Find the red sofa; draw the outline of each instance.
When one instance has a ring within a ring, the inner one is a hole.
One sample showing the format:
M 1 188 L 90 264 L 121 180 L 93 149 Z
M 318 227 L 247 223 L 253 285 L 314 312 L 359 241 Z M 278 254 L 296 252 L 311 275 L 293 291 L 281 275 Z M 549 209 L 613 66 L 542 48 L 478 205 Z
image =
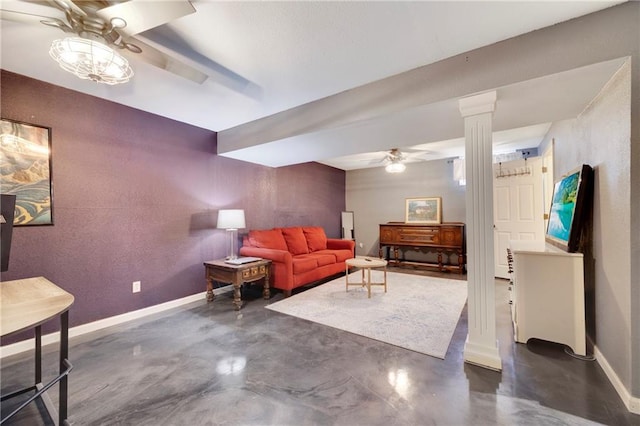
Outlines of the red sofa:
M 270 283 L 271 287 L 283 290 L 286 297 L 290 296 L 293 289 L 345 271 L 345 260 L 354 257 L 355 242 L 350 240 L 335 239 L 327 238 L 322 227 L 287 227 L 268 230 L 252 230 L 243 237 L 243 245 L 238 253 L 243 256 L 253 256 L 272 260 Z

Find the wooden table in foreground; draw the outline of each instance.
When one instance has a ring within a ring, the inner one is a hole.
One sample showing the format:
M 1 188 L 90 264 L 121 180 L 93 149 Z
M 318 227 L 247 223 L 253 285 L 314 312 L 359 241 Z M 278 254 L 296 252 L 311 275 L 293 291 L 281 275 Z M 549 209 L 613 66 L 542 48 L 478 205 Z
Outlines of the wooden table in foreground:
M 234 293 L 233 303 L 236 310 L 240 310 L 242 306 L 241 294 L 240 289 L 243 284 L 259 280 L 264 278 L 263 298 L 267 300 L 270 298 L 269 280 L 271 264 L 271 260 L 264 259 L 240 265 L 225 263 L 224 259 L 210 261 L 204 262 L 205 270 L 205 277 L 207 281 L 207 301 L 214 301 L 213 286 L 214 281 L 232 284 Z
M 4 422 L 37 398 L 41 398 L 54 424 L 59 425 L 67 425 L 67 407 L 68 389 L 67 376 L 73 367 L 68 360 L 68 310 L 74 301 L 75 297 L 43 277 L 30 278 L 4 282 L 0 283 L 0 336 L 5 336 L 35 327 L 35 384 L 30 387 L 2 396 L 1 401 L 32 391 L 36 393 L 0 421 Z M 60 316 L 61 323 L 60 336 L 60 355 L 59 376 L 46 384 L 42 385 L 42 334 L 41 325 L 56 316 Z M 59 381 L 59 408 L 57 413 L 53 404 L 46 393 L 49 388 Z

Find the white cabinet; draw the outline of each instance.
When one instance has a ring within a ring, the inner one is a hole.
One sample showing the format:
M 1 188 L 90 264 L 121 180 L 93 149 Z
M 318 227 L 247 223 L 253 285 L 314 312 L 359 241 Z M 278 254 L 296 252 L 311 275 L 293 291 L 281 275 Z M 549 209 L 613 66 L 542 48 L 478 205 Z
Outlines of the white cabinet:
M 567 253 L 544 242 L 528 241 L 511 241 L 510 246 L 513 257 L 513 300 L 512 309 L 515 337 L 515 342 L 526 343 L 531 337 L 567 345 L 577 354 L 586 356 L 584 285 L 583 257 L 582 253 Z

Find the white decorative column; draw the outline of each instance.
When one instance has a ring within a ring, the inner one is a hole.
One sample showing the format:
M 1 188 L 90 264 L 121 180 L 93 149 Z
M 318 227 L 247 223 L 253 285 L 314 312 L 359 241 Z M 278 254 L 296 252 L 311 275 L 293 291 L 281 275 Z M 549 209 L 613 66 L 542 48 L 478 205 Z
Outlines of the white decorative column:
M 464 350 L 464 358 L 465 362 L 500 371 L 502 367 L 496 336 L 495 307 L 494 252 L 494 240 L 492 146 L 492 117 L 496 101 L 496 91 L 460 99 L 459 108 L 464 121 L 465 132 L 466 192 L 466 219 L 468 290 L 468 334 Z

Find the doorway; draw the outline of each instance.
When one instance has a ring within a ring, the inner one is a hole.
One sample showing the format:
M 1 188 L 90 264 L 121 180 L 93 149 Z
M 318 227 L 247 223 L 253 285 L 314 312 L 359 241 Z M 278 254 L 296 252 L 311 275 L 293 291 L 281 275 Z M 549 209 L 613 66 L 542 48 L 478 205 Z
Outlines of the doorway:
M 495 277 L 509 279 L 507 252 L 510 240 L 544 240 L 544 212 L 542 166 L 542 157 L 537 157 L 494 164 L 494 243 Z

